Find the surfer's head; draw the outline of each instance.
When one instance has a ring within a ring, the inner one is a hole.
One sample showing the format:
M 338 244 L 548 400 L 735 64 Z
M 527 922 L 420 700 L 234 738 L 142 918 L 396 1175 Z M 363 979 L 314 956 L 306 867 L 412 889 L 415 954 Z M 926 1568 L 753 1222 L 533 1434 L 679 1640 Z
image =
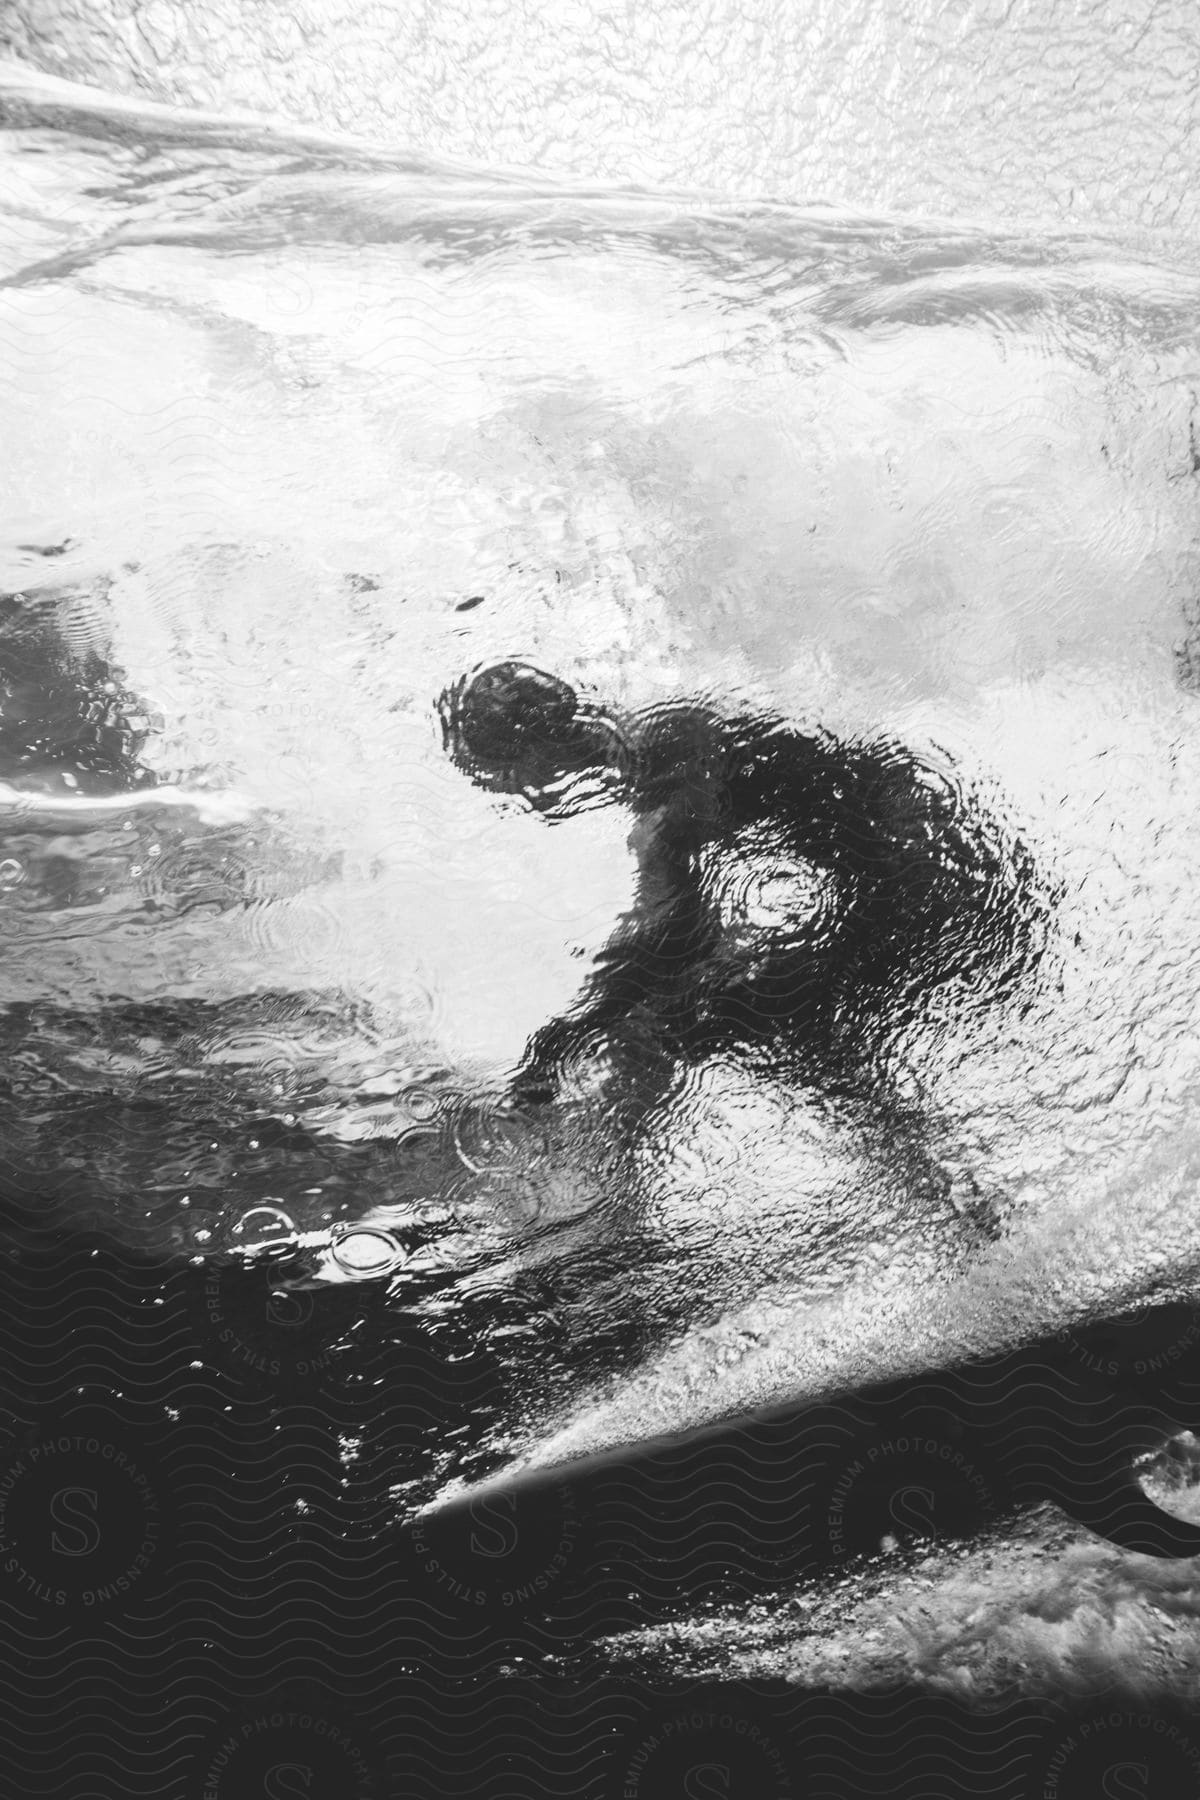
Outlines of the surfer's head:
M 572 772 L 593 762 L 602 754 L 593 723 L 580 708 L 573 688 L 527 663 L 509 660 L 480 669 L 443 692 L 438 702 L 445 745 L 452 757 L 474 780 L 495 791 L 526 792 L 534 798 Z

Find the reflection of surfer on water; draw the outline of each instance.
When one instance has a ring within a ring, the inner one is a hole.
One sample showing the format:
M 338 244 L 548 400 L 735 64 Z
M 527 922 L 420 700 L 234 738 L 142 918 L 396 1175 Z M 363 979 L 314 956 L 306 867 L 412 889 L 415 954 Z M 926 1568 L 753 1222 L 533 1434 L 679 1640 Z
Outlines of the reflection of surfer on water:
M 447 747 L 463 770 L 492 791 L 515 794 L 551 819 L 594 801 L 596 784 L 631 812 L 639 878 L 634 906 L 598 956 L 574 1010 L 547 1023 L 531 1039 L 513 1085 L 513 1099 L 530 1106 L 553 1102 L 582 1064 L 598 1064 L 606 1072 L 606 1111 L 634 1126 L 685 1071 L 712 1057 L 736 1058 L 754 1072 L 810 1089 L 886 1126 L 890 1155 L 916 1154 L 920 1119 L 889 1082 L 888 1041 L 934 991 L 952 987 L 967 1007 L 1012 988 L 1037 960 L 1043 916 L 1036 903 L 1034 866 L 1027 849 L 1001 835 L 953 785 L 894 743 L 848 745 L 795 730 L 776 717 L 724 716 L 710 707 L 681 703 L 615 722 L 585 703 L 565 684 L 521 663 L 493 665 L 449 689 L 439 702 Z

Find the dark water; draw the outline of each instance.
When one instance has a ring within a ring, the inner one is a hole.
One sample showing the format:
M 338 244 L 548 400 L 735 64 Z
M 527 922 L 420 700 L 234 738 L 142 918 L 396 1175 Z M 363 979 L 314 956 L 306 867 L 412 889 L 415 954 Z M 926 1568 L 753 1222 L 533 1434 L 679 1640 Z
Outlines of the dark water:
M 1197 1671 L 1195 1549 L 1197 1004 L 1195 630 L 1197 274 L 1187 249 L 529 186 L 321 143 L 9 96 L 5 102 L 0 697 L 5 1454 L 0 1487 L 13 1753 L 23 1784 L 86 1794 L 727 1794 L 1192 1792 L 1200 1764 L 1184 1707 Z

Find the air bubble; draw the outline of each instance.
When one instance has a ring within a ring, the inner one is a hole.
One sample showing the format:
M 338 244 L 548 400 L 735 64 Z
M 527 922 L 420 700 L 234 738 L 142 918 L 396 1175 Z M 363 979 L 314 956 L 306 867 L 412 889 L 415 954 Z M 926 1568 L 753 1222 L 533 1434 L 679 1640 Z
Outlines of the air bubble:
M 419 1122 L 426 1122 L 432 1119 L 438 1111 L 440 1103 L 438 1096 L 424 1089 L 413 1089 L 403 1096 L 404 1106 L 410 1117 Z
M 292 1241 L 296 1235 L 296 1226 L 285 1210 L 273 1204 L 254 1206 L 240 1219 L 232 1234 L 235 1240 L 249 1248 L 279 1247 Z
M 405 1260 L 405 1252 L 392 1234 L 379 1227 L 350 1226 L 337 1237 L 330 1248 L 333 1259 L 342 1272 L 354 1278 L 376 1277 L 390 1273 Z

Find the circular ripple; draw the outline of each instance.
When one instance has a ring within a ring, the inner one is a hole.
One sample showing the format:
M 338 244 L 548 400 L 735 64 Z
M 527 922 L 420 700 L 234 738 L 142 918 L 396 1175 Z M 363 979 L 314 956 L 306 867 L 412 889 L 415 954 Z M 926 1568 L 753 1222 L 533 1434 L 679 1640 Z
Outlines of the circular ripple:
M 334 1234 L 331 1250 L 333 1260 L 342 1272 L 355 1279 L 379 1278 L 390 1274 L 402 1266 L 406 1259 L 406 1251 L 396 1238 L 383 1227 L 350 1225 Z

